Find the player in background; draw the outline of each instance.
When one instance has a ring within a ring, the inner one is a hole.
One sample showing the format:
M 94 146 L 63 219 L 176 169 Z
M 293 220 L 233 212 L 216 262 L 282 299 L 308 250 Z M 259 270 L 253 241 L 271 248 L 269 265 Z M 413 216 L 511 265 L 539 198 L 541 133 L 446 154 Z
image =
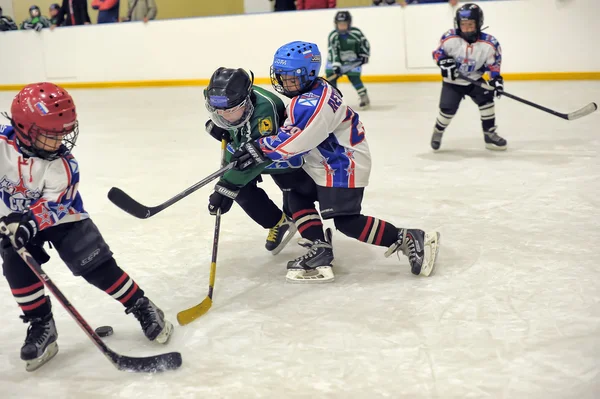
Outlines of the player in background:
M 326 76 L 338 75 L 336 78 L 331 79 L 330 84 L 337 88 L 337 79 L 343 75 L 347 75 L 354 88 L 356 89 L 360 99 L 359 108 L 366 109 L 370 104 L 370 100 L 361 78 L 362 66 L 368 63 L 370 54 L 370 46 L 367 39 L 360 29 L 352 26 L 352 17 L 349 11 L 339 11 L 335 16 L 334 21 L 335 29 L 329 34 L 328 43 L 328 59 L 326 67 Z M 342 73 L 342 68 L 358 61 L 362 63 L 346 73 Z
M 296 41 L 284 45 L 276 51 L 271 69 L 271 79 L 274 90 L 292 99 L 287 111 L 287 119 L 275 135 L 262 138 L 244 145 L 231 159 L 236 162 L 236 168 L 242 169 L 270 161 L 280 161 L 303 155 L 305 162 L 302 171 L 295 172 L 297 185 L 290 194 L 290 206 L 299 217 L 309 214 L 314 207 L 314 202 L 318 201 L 323 219 L 332 219 L 337 229 L 346 235 L 363 242 L 388 248 L 385 255 L 402 252 L 408 256 L 412 274 L 429 276 L 433 270 L 439 243 L 439 232 L 427 232 L 419 229 L 398 228 L 386 221 L 360 213 L 364 189 L 368 184 L 371 167 L 371 157 L 363 125 L 358 116 L 344 101 L 340 92 L 318 76 L 321 65 L 321 55 L 316 44 Z M 305 230 L 303 236 L 311 236 L 312 242 L 306 255 L 288 263 L 287 279 L 291 281 L 326 282 L 334 279 L 331 262 L 332 256 L 332 245 L 325 239 L 322 225 L 313 225 Z
M 75 102 L 66 90 L 51 83 L 29 84 L 17 94 L 12 103 L 10 115 L 2 114 L 11 121 L 11 126 L 0 125 L 0 194 L 2 198 L 0 205 L 0 217 L 11 232 L 11 237 L 3 236 L 0 249 L 3 271 L 15 299 L 24 314 L 20 317 L 29 325 L 20 358 L 25 361 L 27 371 L 34 371 L 58 353 L 57 334 L 49 297 L 45 296 L 44 285 L 15 250 L 25 247 L 40 264 L 46 263 L 50 258 L 43 248 L 44 242 L 49 242 L 74 275 L 83 277 L 87 282 L 104 291 L 124 306 L 126 314 L 133 313 L 141 325 L 143 332 L 149 340 L 166 344 L 172 332 L 172 324 L 165 319 L 163 312 L 146 297 L 144 292 L 131 277 L 118 266 L 108 245 L 85 209 L 78 188 L 80 178 L 78 164 L 71 152 L 79 133 Z
M 20 30 L 35 30 L 39 32 L 44 28 L 49 28 L 51 24 L 49 19 L 42 15 L 40 9 L 37 5 L 32 5 L 29 9 L 29 18 L 23 21 L 20 26 Z
M 253 77 L 242 69 L 234 69 L 221 67 L 214 72 L 204 93 L 206 105 L 211 117 L 206 124 L 206 131 L 217 140 L 225 139 L 227 143 L 226 159 L 229 163 L 232 154 L 242 145 L 251 140 L 274 134 L 285 118 L 285 106 L 279 97 L 259 87 L 253 85 Z M 258 167 L 242 171 L 230 170 L 219 180 L 209 198 L 209 213 L 215 215 L 220 208 L 222 215 L 229 211 L 234 201 L 258 224 L 268 230 L 265 248 L 274 255 L 280 252 L 294 235 L 297 229 L 292 219 L 286 214 L 285 195 L 284 191 L 284 212 L 279 208 L 257 184 L 262 181 L 261 174 L 270 174 L 276 180 L 278 174 L 287 173 L 291 169 L 302 167 L 302 159 L 298 158 L 292 162 L 283 162 L 273 163 L 267 167 Z
M 431 145 L 434 150 L 440 149 L 443 134 L 457 111 L 460 103 L 465 96 L 469 96 L 479 107 L 480 114 L 486 148 L 492 150 L 505 150 L 507 146 L 507 141 L 496 133 L 494 96 L 500 97 L 504 88 L 503 78 L 500 73 L 502 57 L 500 45 L 494 36 L 482 32 L 484 17 L 483 12 L 477 4 L 467 3 L 457 10 L 455 18 L 455 29 L 451 29 L 443 35 L 439 46 L 433 53 L 433 57 L 440 68 L 443 78 L 443 83 L 439 105 L 440 109 L 431 140 Z M 485 72 L 489 72 L 491 79 L 489 84 L 496 88 L 491 92 L 457 77 L 459 72 L 475 80 L 484 81 L 482 76 Z

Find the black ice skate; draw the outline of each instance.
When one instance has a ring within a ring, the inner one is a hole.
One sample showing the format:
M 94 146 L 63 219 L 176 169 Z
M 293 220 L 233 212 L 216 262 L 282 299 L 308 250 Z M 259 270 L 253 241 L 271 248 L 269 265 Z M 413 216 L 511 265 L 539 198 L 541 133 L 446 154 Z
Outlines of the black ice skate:
M 26 361 L 26 371 L 33 371 L 37 369 L 53 358 L 58 353 L 57 336 L 57 332 L 52 314 L 52 312 L 42 318 L 33 318 L 25 316 L 20 316 L 26 324 L 30 322 L 24 344 L 21 349 L 21 359 Z
M 133 313 L 140 323 L 146 337 L 151 341 L 155 340 L 164 345 L 169 339 L 173 330 L 173 325 L 164 318 L 164 314 L 162 310 L 158 308 L 155 304 L 146 297 L 139 298 L 134 305 L 124 311 L 126 314 Z
M 288 217 L 284 213 L 280 221 L 273 227 L 269 231 L 265 246 L 266 249 L 274 255 L 278 254 L 287 244 L 296 233 L 297 229 L 292 219 Z
M 484 131 L 484 138 L 487 149 L 492 150 L 501 151 L 506 150 L 507 146 L 507 141 L 496 133 L 496 127 L 492 127 L 489 131 Z
M 319 240 L 312 241 L 305 239 L 300 239 L 299 244 L 304 247 L 309 248 L 307 254 L 288 262 L 286 279 L 290 282 L 297 283 L 321 283 L 332 282 L 334 278 L 332 267 L 332 263 L 334 259 L 331 235 L 332 237 L 331 229 L 327 229 L 326 234 L 326 242 Z
M 437 150 L 440 148 L 443 134 L 443 132 L 434 131 L 434 132 L 431 139 L 431 146 L 433 150 Z
M 369 108 L 370 106 L 370 100 L 367 93 L 360 95 L 360 99 L 359 108 L 364 110 Z
M 425 233 L 424 231 L 417 229 L 399 229 L 398 241 L 388 248 L 385 254 L 386 258 L 390 256 L 394 253 L 398 253 L 399 258 L 399 250 L 409 258 L 412 274 L 419 275 L 428 276 L 433 272 L 437 255 L 439 251 L 439 244 L 440 234 L 436 232 Z

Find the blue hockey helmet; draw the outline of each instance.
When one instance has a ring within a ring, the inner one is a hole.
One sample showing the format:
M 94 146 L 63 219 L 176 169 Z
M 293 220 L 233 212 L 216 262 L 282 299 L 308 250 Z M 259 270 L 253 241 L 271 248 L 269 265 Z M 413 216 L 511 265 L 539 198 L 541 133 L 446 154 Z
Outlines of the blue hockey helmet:
M 279 93 L 291 98 L 308 91 L 318 76 L 321 66 L 321 54 L 316 44 L 302 41 L 294 41 L 281 46 L 276 52 L 274 56 L 274 60 L 270 70 L 271 83 L 275 90 Z

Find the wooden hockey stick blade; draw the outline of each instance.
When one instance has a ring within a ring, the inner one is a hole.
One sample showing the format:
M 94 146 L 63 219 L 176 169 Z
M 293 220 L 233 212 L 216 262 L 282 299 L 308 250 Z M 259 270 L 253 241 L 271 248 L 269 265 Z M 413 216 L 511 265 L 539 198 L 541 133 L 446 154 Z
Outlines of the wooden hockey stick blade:
M 212 299 L 207 296 L 202 302 L 188 309 L 182 311 L 177 314 L 177 320 L 180 325 L 186 325 L 190 323 L 203 315 L 208 312 L 212 305 Z
M 220 177 L 235 166 L 234 163 L 230 163 L 183 191 L 172 198 L 157 206 L 149 207 L 143 205 L 134 199 L 122 190 L 116 187 L 111 188 L 108 193 L 108 199 L 119 208 L 137 218 L 144 219 L 148 218 L 158 213 L 191 194 L 217 178 Z
M 568 114 L 567 116 L 568 120 L 574 120 L 588 115 L 594 112 L 598 109 L 598 107 L 596 103 L 593 102 L 578 110 Z

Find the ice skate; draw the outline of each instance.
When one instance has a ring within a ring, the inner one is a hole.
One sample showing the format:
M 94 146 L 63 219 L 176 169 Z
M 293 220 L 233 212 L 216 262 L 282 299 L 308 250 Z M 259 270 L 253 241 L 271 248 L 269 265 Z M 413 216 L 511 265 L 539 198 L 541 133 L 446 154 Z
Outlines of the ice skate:
M 58 346 L 56 341 L 58 336 L 52 313 L 50 313 L 42 318 L 33 318 L 25 316 L 20 316 L 25 323 L 30 323 L 24 343 L 21 349 L 21 359 L 26 362 L 26 370 L 31 372 L 39 368 L 53 358 L 58 353 Z
M 325 234 L 326 238 L 325 242 L 319 240 L 311 241 L 303 238 L 299 242 L 300 245 L 309 249 L 307 254 L 288 262 L 286 280 L 295 283 L 321 283 L 332 282 L 335 278 L 332 268 L 332 263 L 334 258 L 331 238 L 332 234 L 331 229 L 327 229 Z
M 360 100 L 359 107 L 361 110 L 365 110 L 369 108 L 370 108 L 370 100 L 367 93 L 364 94 L 360 95 Z
M 133 313 L 140 323 L 146 337 L 151 341 L 155 340 L 160 343 L 163 344 L 167 343 L 173 331 L 173 324 L 164 318 L 164 314 L 162 310 L 158 308 L 155 304 L 146 297 L 143 297 L 138 299 L 134 305 L 124 311 L 126 314 Z
M 431 138 L 431 145 L 432 149 L 437 151 L 441 147 L 441 143 L 443 134 L 443 132 L 435 131 L 434 132 Z
M 288 217 L 284 213 L 280 221 L 273 227 L 269 231 L 265 246 L 266 249 L 274 255 L 278 254 L 287 244 L 296 233 L 297 229 L 292 219 Z
M 492 127 L 489 131 L 484 131 L 484 137 L 486 148 L 490 150 L 501 151 L 506 150 L 507 146 L 507 141 L 496 133 L 496 127 Z
M 412 273 L 416 275 L 430 276 L 434 270 L 436 258 L 439 251 L 439 245 L 440 233 L 434 231 L 426 233 L 418 229 L 399 229 L 398 241 L 388 248 L 385 254 L 388 257 L 395 253 L 399 254 L 400 251 L 409 258 Z

